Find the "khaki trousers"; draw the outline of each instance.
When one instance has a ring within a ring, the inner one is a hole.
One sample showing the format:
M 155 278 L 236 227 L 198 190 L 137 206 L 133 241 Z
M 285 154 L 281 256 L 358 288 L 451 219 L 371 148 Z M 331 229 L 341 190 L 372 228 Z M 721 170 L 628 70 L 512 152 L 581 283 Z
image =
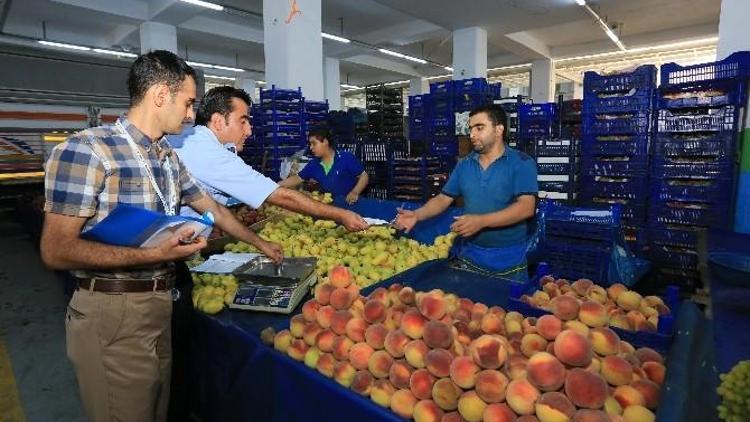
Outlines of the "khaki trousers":
M 171 292 L 156 292 L 111 294 L 78 289 L 74 293 L 68 307 L 65 321 L 67 354 L 74 366 L 85 411 L 92 422 L 160 422 L 166 420 L 169 397 L 171 362 L 171 338 L 170 321 L 172 309 Z

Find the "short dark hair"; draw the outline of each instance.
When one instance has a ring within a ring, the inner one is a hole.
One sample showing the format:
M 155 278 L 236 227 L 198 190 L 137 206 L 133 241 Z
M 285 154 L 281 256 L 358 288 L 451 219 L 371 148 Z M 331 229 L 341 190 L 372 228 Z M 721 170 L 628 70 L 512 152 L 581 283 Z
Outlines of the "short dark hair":
M 207 125 L 214 113 L 218 113 L 226 119 L 233 110 L 232 105 L 232 98 L 238 98 L 250 106 L 252 102 L 249 94 L 245 90 L 229 86 L 221 86 L 213 88 L 206 93 L 201 101 L 196 113 L 195 125 Z
M 308 138 L 313 137 L 321 141 L 325 139 L 327 140 L 331 148 L 335 148 L 335 141 L 331 137 L 331 133 L 329 129 L 325 127 L 316 127 L 309 131 Z
M 486 113 L 490 121 L 495 125 L 501 124 L 504 129 L 504 133 L 507 132 L 508 125 L 507 122 L 507 116 L 505 110 L 501 106 L 492 104 L 487 104 L 485 105 L 479 106 L 471 110 L 469 114 L 469 117 L 482 113 Z
M 163 83 L 167 84 L 172 94 L 176 93 L 180 88 L 183 82 L 188 75 L 197 80 L 195 70 L 182 59 L 172 52 L 164 50 L 155 50 L 148 53 L 140 55 L 133 63 L 129 71 L 127 82 L 131 107 L 139 104 L 143 99 L 148 89 L 155 84 Z

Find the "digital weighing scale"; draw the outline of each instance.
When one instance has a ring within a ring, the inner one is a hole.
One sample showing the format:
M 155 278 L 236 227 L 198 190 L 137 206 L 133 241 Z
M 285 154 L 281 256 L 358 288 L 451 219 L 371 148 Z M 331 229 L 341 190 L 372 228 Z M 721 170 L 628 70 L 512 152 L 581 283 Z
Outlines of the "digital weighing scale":
M 264 256 L 259 256 L 234 270 L 232 274 L 238 279 L 239 285 L 233 300 L 228 306 L 234 309 L 253 310 L 288 314 L 294 310 L 305 295 L 309 288 L 314 285 L 317 279 L 315 271 L 318 258 L 310 257 L 287 258 L 279 265 L 274 264 L 270 259 Z

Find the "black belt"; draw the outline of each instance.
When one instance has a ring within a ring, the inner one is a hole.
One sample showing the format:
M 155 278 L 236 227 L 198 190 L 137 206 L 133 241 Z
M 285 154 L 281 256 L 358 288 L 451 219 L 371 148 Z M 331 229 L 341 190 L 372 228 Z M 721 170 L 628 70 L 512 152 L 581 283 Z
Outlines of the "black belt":
M 171 290 L 174 286 L 174 274 L 168 274 L 145 279 L 141 279 L 125 278 L 121 279 L 101 278 L 94 277 L 90 278 L 78 278 L 78 287 L 82 289 L 108 293 L 132 293 L 158 291 L 166 291 Z

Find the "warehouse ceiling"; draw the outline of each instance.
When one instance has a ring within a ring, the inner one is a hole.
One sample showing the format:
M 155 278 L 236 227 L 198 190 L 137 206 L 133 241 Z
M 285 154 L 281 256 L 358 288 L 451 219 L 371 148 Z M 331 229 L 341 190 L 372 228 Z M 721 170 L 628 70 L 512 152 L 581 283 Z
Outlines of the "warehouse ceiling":
M 556 59 L 616 51 L 616 47 L 587 13 L 572 0 L 322 0 L 323 31 L 448 65 L 452 62 L 452 30 L 481 25 L 488 33 L 488 64 L 489 68 L 525 63 L 546 57 Z M 139 52 L 139 24 L 150 20 L 176 25 L 180 54 L 192 60 L 256 70 L 251 76 L 262 78 L 264 65 L 262 18 L 262 0 L 216 0 L 220 4 L 241 10 L 248 13 L 230 13 L 213 11 L 174 0 L 0 0 L 0 30 L 6 34 L 107 48 L 123 48 Z M 717 37 L 721 0 L 589 0 L 589 4 L 613 27 L 628 49 Z M 445 69 L 432 65 L 415 65 L 385 56 L 371 49 L 324 40 L 324 55 L 341 59 L 341 82 L 361 86 L 372 83 L 408 79 L 415 76 L 431 77 L 446 74 Z M 0 37 L 0 42 L 20 43 L 16 37 Z M 307 0 L 296 0 L 303 11 Z M 233 74 L 212 70 L 225 77 Z

